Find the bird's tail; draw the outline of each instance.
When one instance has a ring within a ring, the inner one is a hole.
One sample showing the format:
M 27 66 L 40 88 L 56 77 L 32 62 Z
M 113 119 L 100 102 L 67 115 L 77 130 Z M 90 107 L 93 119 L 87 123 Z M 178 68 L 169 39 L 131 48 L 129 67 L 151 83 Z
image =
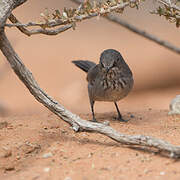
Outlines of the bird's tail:
M 89 61 L 85 60 L 87 61 L 83 60 L 75 60 L 77 61 L 72 61 L 73 65 L 74 64 L 81 69 L 86 72 L 88 72 L 90 68 L 91 68 L 96 65 L 94 62 Z

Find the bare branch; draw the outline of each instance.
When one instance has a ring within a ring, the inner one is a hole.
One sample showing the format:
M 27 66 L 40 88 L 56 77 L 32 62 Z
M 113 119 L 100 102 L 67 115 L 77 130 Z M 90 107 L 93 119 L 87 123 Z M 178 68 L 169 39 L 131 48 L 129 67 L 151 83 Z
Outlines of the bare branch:
M 29 23 L 24 25 L 20 23 L 16 17 L 12 14 L 9 16 L 9 20 L 13 23 L 15 23 L 19 26 L 16 27 L 23 33 L 29 36 L 31 35 L 38 34 L 54 35 L 56 35 L 69 29 L 72 27 L 72 24 L 68 24 L 53 30 L 51 29 L 47 30 L 49 29 L 43 29 L 43 28 L 31 30 L 26 29 L 25 27 L 30 26 L 41 26 L 42 24 L 33 23 Z
M 71 28 L 72 28 L 73 25 L 72 24 L 69 24 L 65 25 L 56 29 L 51 30 L 53 29 L 46 30 L 48 29 L 38 29 L 30 30 L 29 33 L 30 35 L 39 34 L 52 35 L 56 35 L 65 31 Z
M 23 28 L 27 26 L 21 27 L 23 26 L 18 26 L 20 27 L 17 27 L 21 32 L 29 36 L 30 36 L 29 30 L 28 30 L 25 28 Z M 9 20 L 13 23 L 20 23 L 15 16 L 11 13 L 9 17 Z
M 8 16 L 13 8 L 14 3 L 12 2 L 14 1 L 11 1 L 7 2 L 6 0 L 2 0 L 1 2 L 0 0 L 0 28 L 4 28 L 4 24 L 5 22 L 8 17 Z
M 106 18 L 111 21 L 120 25 L 135 33 L 156 43 L 166 48 L 179 54 L 180 54 L 180 48 L 177 47 L 173 45 L 167 41 L 161 39 L 143 30 L 141 30 L 131 24 L 130 24 L 125 21 L 124 21 L 118 17 L 109 13 L 107 16 L 103 16 Z M 71 0 L 71 1 L 79 4 L 82 3 L 82 0 Z
M 28 0 L 13 0 L 14 5 L 13 8 L 14 9 L 26 2 Z
M 13 9 L 27 1 L 28 0 L 15 0 L 17 1 L 13 0 L 1 0 L 0 3 L 0 28 L 4 28 L 4 24 L 6 21 L 6 20 L 10 14 Z
M 136 146 L 152 148 L 159 150 L 160 153 L 165 153 L 171 158 L 180 158 L 180 146 L 175 146 L 165 141 L 148 136 L 140 135 L 136 135 L 134 136 L 122 134 L 118 132 L 109 126 L 104 124 L 87 121 L 82 119 L 78 116 L 72 113 L 66 109 L 56 101 L 45 93 L 39 86 L 35 80 L 32 74 L 26 67 L 21 60 L 12 47 L 6 36 L 3 27 L 0 32 L 0 49 L 10 64 L 15 73 L 28 89 L 33 96 L 41 103 L 51 111 L 61 118 L 66 122 L 72 126 L 75 131 L 81 131 L 94 132 L 102 134 L 122 144 L 128 145 L 131 147 Z M 6 15 L 10 14 L 8 10 Z M 2 21 L 1 16 L 0 21 Z
M 124 27 L 133 32 L 140 35 L 140 36 L 144 36 L 143 37 L 148 39 L 162 46 L 179 54 L 180 54 L 180 48 L 177 47 L 173 45 L 167 41 L 161 39 L 143 30 L 141 30 L 137 28 L 131 24 L 130 24 L 125 21 L 124 21 L 121 19 L 113 15 L 107 15 L 106 19 L 107 18 L 109 20 L 119 24 Z
M 75 131 L 79 131 L 94 132 L 102 134 L 122 144 L 129 145 L 130 147 L 135 146 L 153 148 L 164 154 L 165 153 L 171 158 L 180 158 L 180 146 L 176 146 L 172 145 L 165 141 L 148 136 L 140 135 L 136 135 L 134 136 L 122 134 L 118 132 L 111 127 L 105 124 L 92 122 L 81 119 L 80 117 L 72 113 L 66 109 L 56 101 L 46 94 L 39 86 L 35 80 L 32 74 L 25 66 L 21 61 L 21 60 L 15 52 L 7 38 L 4 32 L 0 32 L 0 48 L 4 55 L 7 59 L 16 74 L 19 78 L 29 90 L 32 95 L 41 103 L 51 111 L 61 118 L 66 122 L 70 124 Z

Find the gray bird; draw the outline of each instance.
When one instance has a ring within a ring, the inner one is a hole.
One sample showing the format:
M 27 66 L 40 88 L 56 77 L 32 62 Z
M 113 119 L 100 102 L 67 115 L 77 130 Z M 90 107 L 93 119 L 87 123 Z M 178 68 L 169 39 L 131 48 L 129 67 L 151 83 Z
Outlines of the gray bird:
M 84 71 L 87 72 L 88 90 L 89 97 L 92 113 L 93 119 L 91 120 L 96 122 L 96 120 L 94 112 L 94 105 L 95 101 L 103 101 L 114 102 L 116 109 L 117 109 L 118 117 L 117 119 L 121 121 L 127 121 L 123 119 L 118 107 L 117 102 L 123 98 L 128 95 L 133 86 L 133 77 L 132 73 L 130 69 L 119 52 L 113 49 L 108 49 L 104 51 L 103 51 L 100 56 L 100 62 L 96 65 L 94 62 L 88 61 L 79 60 L 71 62 Z

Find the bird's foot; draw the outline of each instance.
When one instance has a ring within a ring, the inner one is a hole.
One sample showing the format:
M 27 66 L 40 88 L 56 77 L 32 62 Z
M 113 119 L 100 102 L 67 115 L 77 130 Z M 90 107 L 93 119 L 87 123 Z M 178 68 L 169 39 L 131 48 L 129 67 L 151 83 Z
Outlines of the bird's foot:
M 130 120 L 126 120 L 121 117 L 114 117 L 116 121 L 117 120 L 121 122 L 128 122 Z

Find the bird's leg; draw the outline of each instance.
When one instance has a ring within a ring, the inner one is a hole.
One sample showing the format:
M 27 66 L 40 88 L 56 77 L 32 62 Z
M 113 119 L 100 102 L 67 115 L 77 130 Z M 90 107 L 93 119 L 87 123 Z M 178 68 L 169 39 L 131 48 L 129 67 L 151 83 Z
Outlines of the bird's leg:
M 92 114 L 93 119 L 92 120 L 93 122 L 97 122 L 96 118 L 95 117 L 94 108 L 94 104 L 95 102 L 94 101 L 90 101 Z
M 115 102 L 114 102 L 118 115 L 117 119 L 122 122 L 126 122 L 128 121 L 123 119 L 118 107 L 117 103 Z

